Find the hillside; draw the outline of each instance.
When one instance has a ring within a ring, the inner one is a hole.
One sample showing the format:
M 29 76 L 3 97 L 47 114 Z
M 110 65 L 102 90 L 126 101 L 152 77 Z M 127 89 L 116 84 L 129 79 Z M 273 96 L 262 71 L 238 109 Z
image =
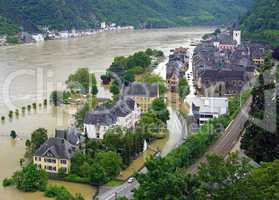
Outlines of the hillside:
M 247 16 L 243 18 L 242 23 L 242 29 L 244 32 L 244 34 L 247 38 L 259 41 L 266 42 L 275 46 L 279 44 L 279 1 L 277 0 L 256 0 L 256 2 L 254 6 Z
M 18 27 L 5 18 L 0 16 L 0 35 L 6 34 L 10 35 L 14 35 L 19 31 Z
M 133 25 L 137 27 L 165 27 L 195 25 L 209 25 L 226 24 L 238 19 L 238 17 L 244 14 L 251 5 L 254 0 L 228 0 L 226 1 L 220 0 L 134 0 L 48 0 L 0 0 L 0 16 L 5 17 L 28 31 L 37 31 L 42 26 L 48 26 L 52 29 L 58 29 L 58 30 L 74 28 L 81 29 L 92 27 L 96 27 L 101 21 L 113 22 L 122 25 Z

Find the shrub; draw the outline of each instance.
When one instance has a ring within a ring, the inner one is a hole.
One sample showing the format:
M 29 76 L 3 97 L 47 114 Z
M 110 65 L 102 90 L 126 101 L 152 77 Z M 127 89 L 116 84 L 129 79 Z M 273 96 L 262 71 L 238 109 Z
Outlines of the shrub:
M 84 200 L 84 198 L 80 195 L 82 194 L 78 194 L 74 197 L 66 188 L 62 186 L 58 186 L 54 185 L 55 186 L 48 186 L 44 193 L 44 196 L 51 198 L 55 198 L 57 200 Z
M 17 135 L 15 131 L 13 129 L 10 134 L 10 137 L 14 139 L 18 136 Z
M 90 182 L 89 179 L 90 178 L 85 178 L 72 174 L 71 174 L 65 177 L 65 179 L 66 181 L 78 183 L 84 183 L 88 184 Z
M 2 187 L 7 187 L 11 186 L 15 184 L 15 182 L 13 178 L 5 178 L 3 181 L 2 185 L 4 186 Z

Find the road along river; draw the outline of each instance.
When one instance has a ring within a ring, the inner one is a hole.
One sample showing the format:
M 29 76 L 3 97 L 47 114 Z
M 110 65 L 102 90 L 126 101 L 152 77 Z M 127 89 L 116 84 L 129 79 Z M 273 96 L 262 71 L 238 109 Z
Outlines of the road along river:
M 214 28 L 208 28 L 190 27 L 192 28 L 126 31 L 114 33 L 100 33 L 90 37 L 80 38 L 67 40 L 49 41 L 37 44 L 12 46 L 0 48 L 0 116 L 7 116 L 8 111 L 37 101 L 41 101 L 48 96 L 52 90 L 61 88 L 68 75 L 80 67 L 87 67 L 99 77 L 111 63 L 115 56 L 124 56 L 148 48 L 156 48 L 168 53 L 170 49 L 180 46 L 188 46 L 192 40 L 199 39 L 206 33 L 211 32 Z M 19 160 L 23 155 L 25 151 L 24 140 L 29 137 L 31 132 L 37 128 L 42 127 L 48 129 L 51 136 L 56 127 L 67 127 L 70 122 L 70 114 L 62 109 L 57 110 L 49 106 L 47 109 L 42 108 L 38 109 L 36 113 L 30 113 L 13 120 L 0 123 L 0 182 L 6 177 L 11 175 L 15 170 L 19 168 Z M 1 195 L 0 199 L 9 200 L 39 200 L 44 199 L 42 193 L 23 194 L 12 188 L 7 189 L 3 189 L 1 183 L 0 190 Z M 95 188 L 73 184 L 59 183 L 68 187 L 73 191 L 82 193 L 87 199 L 91 198 Z M 8 135 L 11 130 L 16 130 L 19 136 L 23 139 L 18 141 L 11 141 Z M 104 89 L 100 89 L 99 96 L 105 96 L 110 95 Z

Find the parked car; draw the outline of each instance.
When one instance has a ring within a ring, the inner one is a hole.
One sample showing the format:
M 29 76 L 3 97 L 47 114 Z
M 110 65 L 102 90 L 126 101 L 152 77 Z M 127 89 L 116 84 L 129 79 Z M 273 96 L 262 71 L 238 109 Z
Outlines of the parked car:
M 128 180 L 128 183 L 132 183 L 136 180 L 135 179 L 134 177 L 130 177 Z

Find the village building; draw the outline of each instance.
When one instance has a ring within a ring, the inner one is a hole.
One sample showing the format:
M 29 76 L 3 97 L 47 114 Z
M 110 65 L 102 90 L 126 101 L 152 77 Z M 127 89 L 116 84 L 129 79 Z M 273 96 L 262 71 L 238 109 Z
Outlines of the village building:
M 136 124 L 139 120 L 141 115 L 141 111 L 137 104 L 133 99 L 129 98 L 122 98 L 113 105 L 101 105 L 97 107 L 94 111 L 87 113 L 84 122 L 84 133 L 91 139 L 103 139 L 105 134 L 108 129 L 114 126 L 119 126 L 125 128 L 132 129 L 130 128 L 135 128 Z
M 159 92 L 159 88 L 158 84 L 152 84 L 136 82 L 132 82 L 134 83 L 130 83 L 128 86 L 124 87 L 123 95 L 126 97 L 133 99 L 139 107 L 142 113 L 143 113 L 147 112 L 151 105 L 154 100 L 160 96 Z
M 0 36 L 0 46 L 2 46 L 6 44 L 7 40 L 7 36 Z
M 179 83 L 179 79 L 184 77 L 185 76 L 185 72 L 183 64 L 181 61 L 175 61 L 167 63 L 166 78 L 167 84 L 167 88 L 172 92 L 177 92 L 178 85 Z
M 213 97 L 196 97 L 198 98 L 194 98 L 192 104 L 192 112 L 194 116 L 195 122 L 199 127 L 208 121 L 214 118 L 218 118 L 219 116 L 227 114 L 228 110 L 228 100 L 227 98 Z
M 188 68 L 189 60 L 188 49 L 180 47 L 173 50 L 172 51 L 173 53 L 169 56 L 169 60 L 166 66 L 167 67 L 166 72 L 166 76 L 167 86 L 170 91 L 174 93 L 175 92 L 177 91 L 178 83 L 179 83 L 179 79 L 185 76 L 185 72 L 186 72 Z
M 249 49 L 251 54 L 252 60 L 254 64 L 260 66 L 258 65 L 263 65 L 265 61 L 265 49 L 264 45 L 253 43 L 249 43 L 248 46 L 249 44 Z
M 80 132 L 76 128 L 72 127 L 66 130 L 55 130 L 55 138 L 50 138 L 36 150 L 33 156 L 33 163 L 38 167 L 36 168 L 42 169 L 49 173 L 57 174 L 61 170 L 65 173 L 69 173 L 71 165 L 71 159 L 78 148 L 80 141 Z
M 47 172 L 52 173 L 57 173 L 60 171 L 58 170 L 62 170 L 66 173 L 69 173 L 71 164 L 71 159 L 77 147 L 69 143 L 67 140 L 59 138 L 50 138 L 37 150 L 36 151 L 33 157 L 33 162 L 39 169 L 43 169 Z
M 247 43 L 241 43 L 241 31 L 235 31 L 233 32 L 224 32 L 214 37 L 210 40 L 202 43 L 195 49 L 193 57 L 193 78 L 199 91 L 204 94 L 212 96 L 218 96 L 233 95 L 239 93 L 243 88 L 255 74 L 257 67 L 264 62 L 264 47 L 255 44 Z M 220 48 L 220 44 L 233 45 L 229 48 Z
M 41 34 L 34 34 L 33 33 L 32 38 L 35 42 L 40 42 L 44 41 L 44 36 Z
M 32 43 L 34 41 L 31 34 L 30 34 L 26 32 L 21 32 L 17 34 L 18 37 L 21 42 L 26 43 Z

